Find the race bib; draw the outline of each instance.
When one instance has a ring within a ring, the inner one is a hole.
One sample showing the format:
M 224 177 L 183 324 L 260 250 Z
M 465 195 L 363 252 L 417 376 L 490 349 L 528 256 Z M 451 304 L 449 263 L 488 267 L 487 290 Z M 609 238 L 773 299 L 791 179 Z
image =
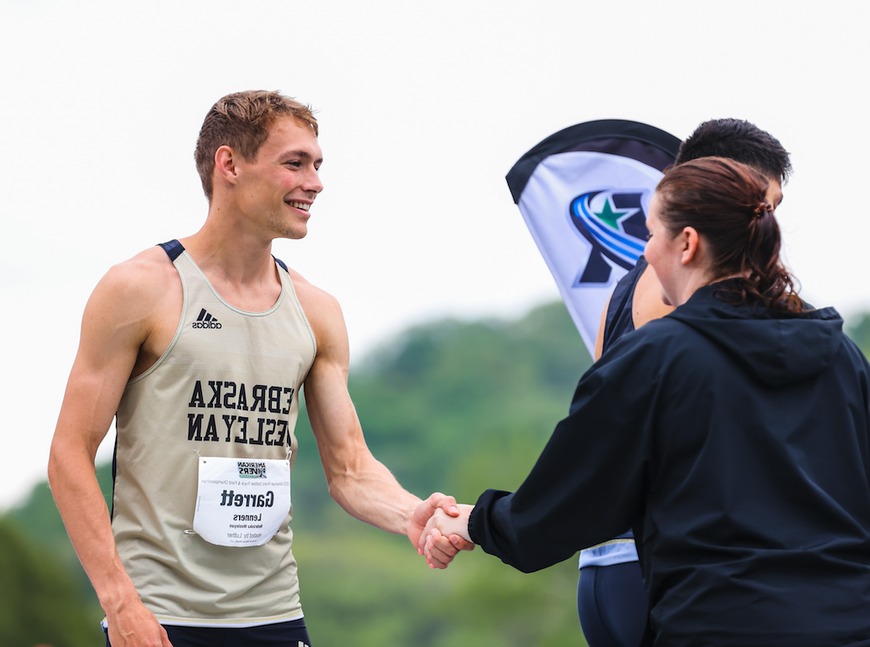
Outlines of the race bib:
M 199 481 L 193 525 L 193 530 L 205 540 L 215 545 L 237 547 L 265 545 L 278 531 L 285 521 L 291 505 L 290 488 L 290 460 L 221 458 L 217 457 L 199 457 Z

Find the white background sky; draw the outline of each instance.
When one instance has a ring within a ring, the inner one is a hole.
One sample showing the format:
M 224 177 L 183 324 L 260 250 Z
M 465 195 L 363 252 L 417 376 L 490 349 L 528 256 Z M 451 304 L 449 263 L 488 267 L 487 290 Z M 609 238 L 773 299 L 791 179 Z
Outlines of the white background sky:
M 865 2 L 743 1 L 583 2 L 579 1 L 443 0 L 439 3 L 341 0 L 227 2 L 222 0 L 144 3 L 40 0 L 0 0 L 0 176 L 3 244 L 0 253 L 2 458 L 0 508 L 16 503 L 44 475 L 49 443 L 78 340 L 80 317 L 88 295 L 107 268 L 160 241 L 195 233 L 205 218 L 206 206 L 192 159 L 196 136 L 207 109 L 223 94 L 246 89 L 277 89 L 315 107 L 320 122 L 324 191 L 314 205 L 306 240 L 276 243 L 274 252 L 314 283 L 337 296 L 346 314 L 354 361 L 406 326 L 442 317 L 515 316 L 559 294 L 507 190 L 504 176 L 518 158 L 541 139 L 567 126 L 594 119 L 619 118 L 650 123 L 682 139 L 707 118 L 739 116 L 769 131 L 791 152 L 795 171 L 778 214 L 784 232 L 787 261 L 804 286 L 803 295 L 816 305 L 836 305 L 847 318 L 870 308 L 863 248 L 870 235 L 864 195 L 870 43 L 865 30 L 869 11 Z

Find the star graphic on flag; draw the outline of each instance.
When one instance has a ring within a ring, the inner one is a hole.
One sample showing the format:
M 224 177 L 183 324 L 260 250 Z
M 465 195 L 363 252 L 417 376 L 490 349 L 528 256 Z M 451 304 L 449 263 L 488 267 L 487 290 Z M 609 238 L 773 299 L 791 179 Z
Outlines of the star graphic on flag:
M 612 210 L 611 204 L 611 200 L 605 200 L 603 210 L 599 213 L 594 214 L 603 222 L 612 228 L 619 231 L 618 220 L 630 212 L 627 211 L 620 211 L 616 212 Z

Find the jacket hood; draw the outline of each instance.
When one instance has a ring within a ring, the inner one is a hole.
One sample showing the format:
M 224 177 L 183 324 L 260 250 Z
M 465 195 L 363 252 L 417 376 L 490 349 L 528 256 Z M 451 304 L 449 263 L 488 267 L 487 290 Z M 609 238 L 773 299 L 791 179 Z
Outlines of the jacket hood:
M 752 304 L 734 306 L 713 295 L 717 290 L 728 287 L 728 280 L 705 286 L 696 291 L 686 303 L 667 316 L 683 323 L 718 345 L 765 384 L 779 386 L 801 381 L 816 376 L 831 364 L 843 341 L 843 320 L 833 307 L 796 314 L 767 309 Z

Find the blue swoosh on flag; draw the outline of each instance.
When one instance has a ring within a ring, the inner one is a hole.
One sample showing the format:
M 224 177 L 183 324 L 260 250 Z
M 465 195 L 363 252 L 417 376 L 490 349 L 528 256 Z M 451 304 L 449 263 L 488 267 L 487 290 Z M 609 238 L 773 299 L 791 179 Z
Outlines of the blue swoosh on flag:
M 586 230 L 602 247 L 630 263 L 635 264 L 644 251 L 645 241 L 616 230 L 604 224 L 589 208 L 589 201 L 602 191 L 596 191 L 581 195 L 572 202 L 571 207 L 572 216 L 583 225 Z M 575 222 L 575 226 L 579 223 Z

